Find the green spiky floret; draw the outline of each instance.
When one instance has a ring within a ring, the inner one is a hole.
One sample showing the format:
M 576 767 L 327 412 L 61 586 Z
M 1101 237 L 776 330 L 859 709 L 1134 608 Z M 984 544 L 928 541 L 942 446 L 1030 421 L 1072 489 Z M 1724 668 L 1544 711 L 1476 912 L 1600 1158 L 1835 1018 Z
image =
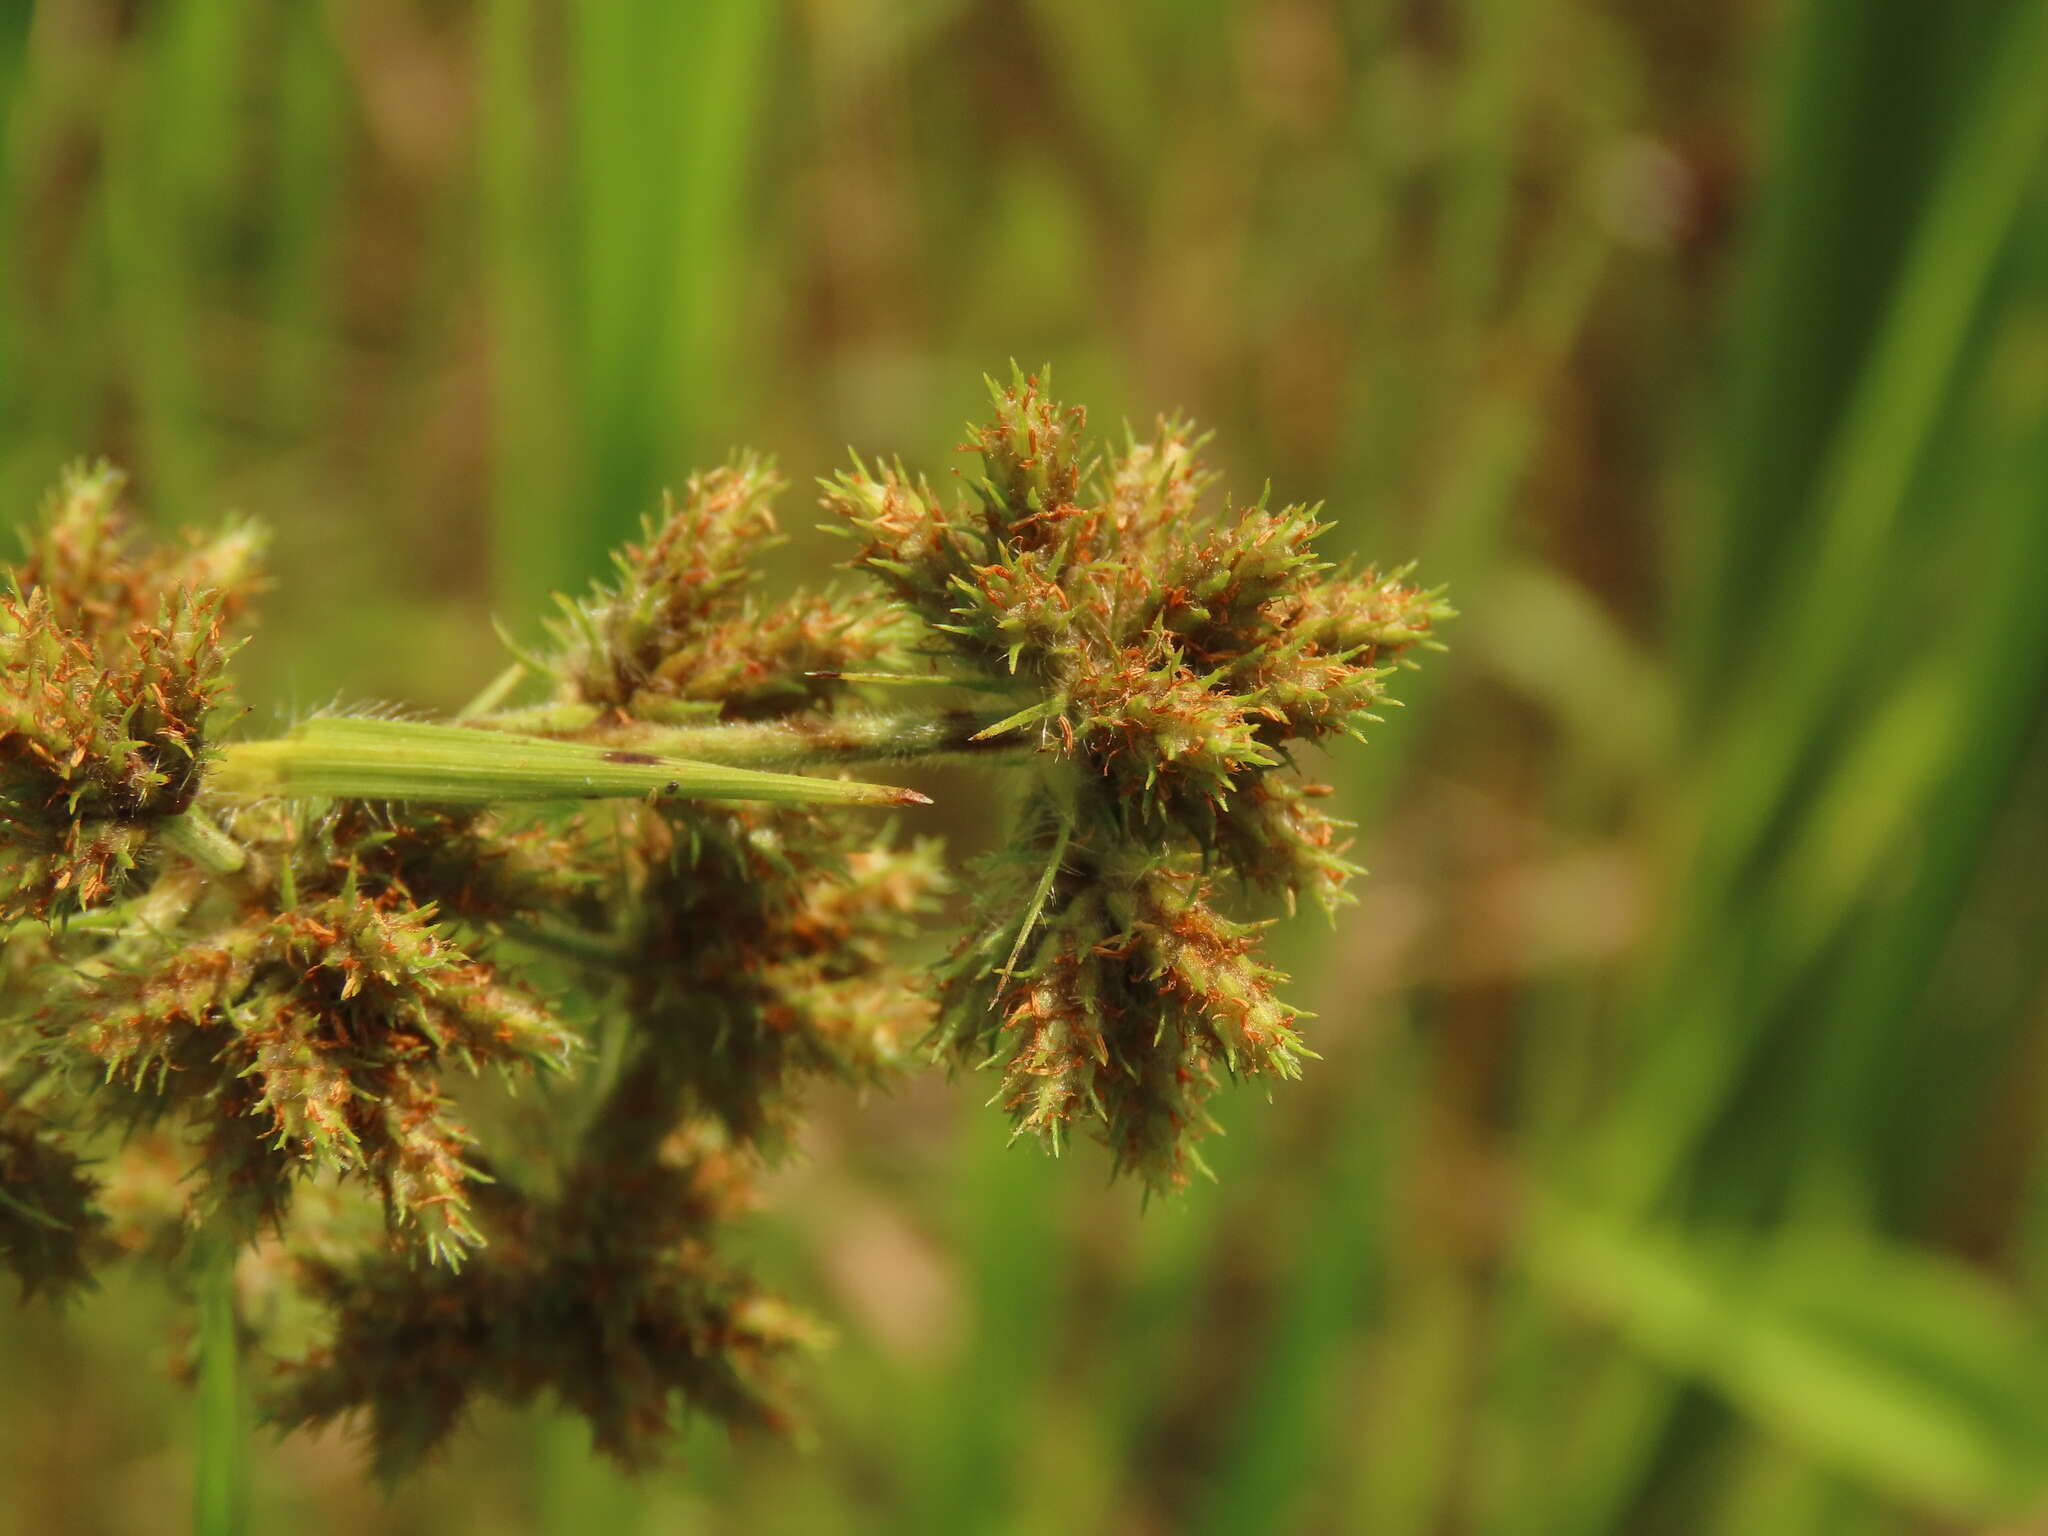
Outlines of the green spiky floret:
M 1295 1078 L 1307 1052 L 1295 1027 L 1298 1016 L 1274 991 L 1285 978 L 1257 959 L 1258 924 L 1234 922 L 1215 908 L 1216 888 L 1183 858 L 1168 860 L 1082 839 L 1067 843 L 1049 900 L 1034 905 L 1021 889 L 1032 861 L 1015 853 L 988 860 L 978 881 L 991 922 L 961 947 L 943 976 L 938 1036 L 955 1058 L 971 1065 L 1000 1064 L 1005 1075 L 1001 1101 L 1018 1129 L 1059 1150 L 1076 1120 L 1094 1124 L 1118 1166 L 1158 1192 L 1178 1188 L 1200 1164 L 1193 1145 L 1211 1124 L 1204 1106 L 1218 1076 Z M 1041 806 L 1039 827 L 1057 814 Z

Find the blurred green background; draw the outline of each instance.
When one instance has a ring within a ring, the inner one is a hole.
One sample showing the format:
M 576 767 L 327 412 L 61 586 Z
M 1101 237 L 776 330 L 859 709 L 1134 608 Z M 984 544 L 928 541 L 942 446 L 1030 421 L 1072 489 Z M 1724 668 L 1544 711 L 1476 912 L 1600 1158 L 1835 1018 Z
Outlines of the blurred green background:
M 590 1459 L 573 1425 L 486 1413 L 435 1468 L 385 1502 L 344 1436 L 258 1443 L 255 1529 L 301 1531 L 1889 1533 L 2043 1530 L 2048 1478 L 2048 5 L 2032 0 L 1595 3 L 1591 0 L 482 0 L 0 0 L 0 504 L 24 516 L 68 457 L 112 454 L 165 523 L 248 510 L 276 527 L 276 585 L 244 670 L 261 721 L 343 697 L 453 706 L 500 666 L 492 616 L 527 634 L 548 590 L 582 584 L 663 486 L 741 442 L 775 452 L 800 488 L 857 445 L 944 469 L 988 370 L 1045 359 L 1105 430 L 1182 406 L 1219 431 L 1212 456 L 1242 494 L 1328 500 L 1340 545 L 1446 582 L 1464 614 L 1377 740 L 1335 769 L 1374 875 L 1332 931 L 1304 918 L 1280 942 L 1324 1058 L 1302 1084 L 1231 1101 L 1215 1185 L 1144 1213 L 1089 1149 L 1058 1164 L 1005 1146 L 983 1084 L 930 1080 L 874 1103 L 835 1102 L 739 1241 L 840 1334 L 808 1372 L 816 1443 L 803 1450 L 691 1434 L 673 1470 L 630 1485 Z M 57 1322 L 38 1309 L 0 1318 L 0 1526 L 67 1533 L 179 1531 L 190 1509 L 192 1410 L 170 1372 L 191 1323 L 149 1283 L 119 1280 Z M 947 824 L 968 842 L 990 816 L 969 779 L 943 784 Z M 791 568 L 834 558 L 795 492 Z

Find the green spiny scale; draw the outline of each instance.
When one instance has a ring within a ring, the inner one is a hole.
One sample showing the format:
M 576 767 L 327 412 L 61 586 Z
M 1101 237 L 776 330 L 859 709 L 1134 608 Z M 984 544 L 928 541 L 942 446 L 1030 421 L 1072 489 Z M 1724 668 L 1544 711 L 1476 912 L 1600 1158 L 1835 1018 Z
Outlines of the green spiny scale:
M 115 632 L 141 619 L 155 606 L 156 585 L 129 555 L 125 519 L 118 504 L 126 478 L 105 463 L 70 465 L 44 505 L 36 529 L 25 537 L 27 557 L 15 571 L 16 589 L 23 594 L 41 592 L 67 629 L 87 636 Z
M 986 379 L 995 410 L 989 425 L 970 429 L 973 446 L 983 460 L 992 535 L 1025 549 L 1057 537 L 1061 515 L 1072 506 L 1087 468 L 1087 445 L 1080 435 L 1085 426 L 1085 412 L 1078 407 L 1064 408 L 1040 391 L 1038 378 L 1027 378 L 1013 366 L 1011 386 L 1004 388 Z M 1050 384 L 1050 369 L 1041 371 L 1046 385 Z
M 1161 417 L 1153 440 L 1142 442 L 1127 431 L 1127 448 L 1108 465 L 1103 497 L 1124 542 L 1127 557 L 1150 555 L 1158 538 L 1194 515 L 1206 494 L 1222 477 L 1204 469 L 1196 456 L 1210 437 L 1198 434 L 1182 419 Z
M 1324 583 L 1307 592 L 1293 626 L 1327 653 L 1358 653 L 1362 650 L 1397 653 L 1405 648 L 1428 641 L 1437 625 L 1456 615 L 1438 592 L 1402 585 L 1405 570 L 1383 575 L 1371 570 Z
M 128 515 L 120 502 L 126 476 L 103 462 L 69 466 L 44 506 L 38 523 L 25 537 L 27 556 L 12 574 L 18 593 L 43 592 L 64 628 L 93 642 L 122 635 L 135 625 L 155 622 L 170 600 L 192 592 L 206 592 L 227 617 L 236 617 L 260 582 L 260 562 L 266 539 L 261 530 L 247 521 L 230 522 L 212 537 L 190 536 L 182 548 L 140 547 L 130 532 Z
M 862 542 L 853 564 L 885 575 L 892 593 L 929 618 L 929 604 L 967 564 L 958 556 L 960 533 L 928 484 L 921 478 L 912 485 L 900 465 L 882 465 L 877 474 L 856 460 L 857 470 L 820 482 L 826 493 L 823 506 L 847 522 Z
M 1217 817 L 1212 844 L 1229 867 L 1252 884 L 1292 900 L 1302 893 L 1310 894 L 1329 912 L 1353 899 L 1346 885 L 1363 871 L 1343 857 L 1342 833 L 1351 825 L 1332 818 L 1312 802 L 1328 791 L 1326 786 L 1306 785 L 1295 778 L 1269 774 L 1260 776 Z
M 1086 1107 L 1100 1102 L 1096 1076 L 1109 1065 L 1110 1055 L 1099 1021 L 1105 1017 L 1097 973 L 1101 962 L 1093 953 L 1080 948 L 1069 932 L 1034 970 L 1005 1015 L 1003 1028 L 1018 1035 L 1006 1072 L 1004 1099 L 1018 1134 L 1038 1135 L 1057 1154 L 1067 1127 Z

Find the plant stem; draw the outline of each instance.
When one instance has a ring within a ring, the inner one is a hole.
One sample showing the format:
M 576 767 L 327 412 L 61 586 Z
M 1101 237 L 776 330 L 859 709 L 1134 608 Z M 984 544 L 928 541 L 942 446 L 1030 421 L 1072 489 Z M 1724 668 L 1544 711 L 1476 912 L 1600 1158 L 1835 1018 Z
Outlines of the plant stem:
M 247 864 L 247 851 L 201 811 L 192 808 L 164 823 L 163 834 L 166 841 L 193 862 L 212 875 L 235 874 Z
M 234 1247 L 226 1238 L 203 1239 L 197 1278 L 197 1301 L 199 1312 L 199 1376 L 197 1398 L 197 1444 L 194 1517 L 195 1536 L 239 1536 L 248 1529 L 248 1472 L 234 1287 Z
M 528 669 L 524 662 L 515 661 L 502 670 L 482 691 L 458 712 L 455 718 L 458 722 L 466 722 L 495 710 L 511 693 L 525 677 Z

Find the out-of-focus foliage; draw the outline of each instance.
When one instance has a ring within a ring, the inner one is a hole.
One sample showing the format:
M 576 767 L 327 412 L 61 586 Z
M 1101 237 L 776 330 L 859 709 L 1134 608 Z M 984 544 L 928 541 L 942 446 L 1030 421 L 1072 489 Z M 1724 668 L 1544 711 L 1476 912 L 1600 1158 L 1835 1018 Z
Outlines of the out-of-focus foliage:
M 1059 359 L 1063 392 L 1136 417 L 1168 401 L 1218 429 L 1218 469 L 1272 468 L 1274 504 L 1325 496 L 1342 538 L 1447 583 L 1466 618 L 1328 809 L 1358 822 L 1363 901 L 1281 955 L 1325 1061 L 1277 1102 L 1234 1105 L 1204 1151 L 1225 1178 L 1145 1215 L 1082 1168 L 1008 1151 L 956 1088 L 832 1115 L 782 1186 L 760 1265 L 830 1300 L 841 1339 L 819 1382 L 817 1455 L 695 1440 L 683 1468 L 625 1489 L 553 1420 L 492 1418 L 390 1507 L 362 1488 L 354 1448 L 300 1435 L 253 1456 L 259 1529 L 839 1529 L 1886 1532 L 2024 1525 L 2044 1511 L 2048 1200 L 2040 1075 L 2048 820 L 2048 277 L 2048 18 L 2035 0 L 1606 8 L 1575 0 L 667 4 L 46 2 L 0 9 L 0 504 L 23 509 L 80 453 L 133 465 L 147 505 L 199 528 L 243 508 L 276 525 L 267 652 L 293 665 L 247 675 L 259 718 L 362 692 L 454 706 L 494 670 L 489 616 L 535 614 L 548 587 L 580 592 L 660 492 L 746 440 L 799 476 L 879 446 L 934 465 L 954 442 L 918 435 L 979 408 L 959 383 L 1007 357 Z M 164 1382 L 186 1323 L 118 1285 L 6 1326 L 0 1485 L 24 1526 L 83 1531 L 157 1528 L 190 1470 L 187 1406 Z M 46 1211 L 105 1170 L 57 1168 L 8 1120 L 0 1194 Z M 110 1186 L 107 1240 L 136 1247 L 159 1192 Z M 934 778 L 956 842 L 1003 819 Z M 842 552 L 796 528 L 783 574 L 810 580 Z M 241 1305 L 264 1307 L 269 1276 L 248 1263 Z

